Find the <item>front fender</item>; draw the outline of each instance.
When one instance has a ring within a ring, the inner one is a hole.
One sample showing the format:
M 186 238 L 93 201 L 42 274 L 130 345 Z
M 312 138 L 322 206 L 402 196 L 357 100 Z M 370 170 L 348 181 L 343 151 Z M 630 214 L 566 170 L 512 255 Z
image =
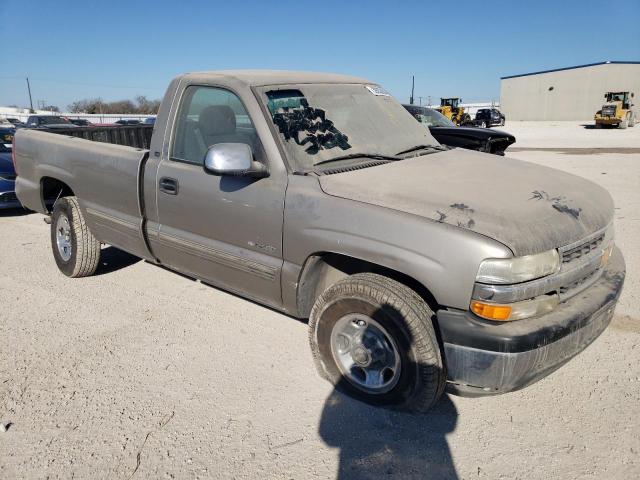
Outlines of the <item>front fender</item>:
M 468 308 L 478 267 L 481 261 L 490 257 L 507 257 L 513 255 L 508 248 L 496 241 L 473 232 L 413 215 L 386 208 L 328 195 L 321 190 L 316 177 L 294 176 L 290 178 L 287 190 L 283 238 L 284 262 L 282 280 L 283 300 L 287 309 L 296 304 L 295 298 L 303 267 L 309 258 L 321 252 L 330 252 L 375 264 L 408 276 L 425 287 L 440 305 L 464 309 Z

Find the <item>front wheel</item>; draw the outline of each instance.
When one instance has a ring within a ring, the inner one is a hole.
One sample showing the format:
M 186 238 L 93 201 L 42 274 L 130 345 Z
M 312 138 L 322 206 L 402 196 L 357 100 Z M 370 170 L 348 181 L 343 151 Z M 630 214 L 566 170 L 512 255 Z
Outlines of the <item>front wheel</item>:
M 53 253 L 56 263 L 61 272 L 70 277 L 83 277 L 92 275 L 96 271 L 100 257 L 100 243 L 90 231 L 81 211 L 76 197 L 64 197 L 57 200 L 54 204 L 51 225 L 51 241 Z
M 309 325 L 309 340 L 318 372 L 342 391 L 369 404 L 386 406 L 405 411 L 424 412 L 431 408 L 443 393 L 446 379 L 442 358 L 432 322 L 433 312 L 422 298 L 406 286 L 381 275 L 365 273 L 350 276 L 329 287 L 317 300 L 312 310 Z

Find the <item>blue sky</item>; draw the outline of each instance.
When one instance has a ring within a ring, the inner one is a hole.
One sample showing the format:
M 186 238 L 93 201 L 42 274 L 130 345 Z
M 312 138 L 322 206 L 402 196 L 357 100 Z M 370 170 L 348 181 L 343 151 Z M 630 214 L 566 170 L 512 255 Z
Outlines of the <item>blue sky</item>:
M 172 76 L 188 71 L 240 68 L 263 68 L 326 71 L 363 76 L 383 85 L 403 102 L 408 99 L 412 74 L 416 76 L 416 96 L 461 96 L 464 101 L 499 100 L 499 76 L 608 60 L 640 60 L 640 0 L 598 1 L 594 0 L 566 1 L 435 1 L 405 2 L 349 1 L 248 1 L 86 0 L 0 0 L 0 47 L 3 51 L 0 72 L 0 105 L 29 106 L 24 77 L 29 75 L 34 99 L 62 107 L 80 98 L 101 97 L 106 100 L 132 98 L 138 94 L 159 99 Z

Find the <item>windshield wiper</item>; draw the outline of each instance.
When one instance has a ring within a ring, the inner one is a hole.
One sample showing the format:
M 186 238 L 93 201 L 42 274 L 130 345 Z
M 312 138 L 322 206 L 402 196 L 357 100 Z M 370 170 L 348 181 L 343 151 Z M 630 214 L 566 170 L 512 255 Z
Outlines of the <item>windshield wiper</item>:
M 442 151 L 446 149 L 439 145 L 425 144 L 423 145 L 418 145 L 402 151 L 399 152 L 395 155 L 400 155 L 424 149 L 429 149 L 438 151 Z
M 355 153 L 347 155 L 340 156 L 315 163 L 313 166 L 316 166 L 333 162 L 343 160 L 358 158 L 369 158 L 377 160 L 395 161 L 400 160 L 396 157 L 371 153 Z

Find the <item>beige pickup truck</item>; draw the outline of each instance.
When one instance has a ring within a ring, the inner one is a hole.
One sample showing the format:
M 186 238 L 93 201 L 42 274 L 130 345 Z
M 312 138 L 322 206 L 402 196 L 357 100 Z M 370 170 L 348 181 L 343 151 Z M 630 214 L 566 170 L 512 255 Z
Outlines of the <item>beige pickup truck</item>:
M 367 402 L 413 411 L 428 410 L 445 390 L 464 395 L 498 394 L 521 388 L 549 374 L 588 346 L 608 326 L 625 278 L 623 255 L 614 245 L 612 198 L 604 189 L 584 179 L 550 168 L 480 152 L 444 147 L 380 86 L 365 79 L 320 73 L 253 71 L 188 73 L 171 81 L 153 128 L 143 126 L 45 131 L 20 129 L 15 136 L 16 193 L 24 206 L 50 216 L 52 253 L 63 274 L 78 278 L 95 273 L 103 243 L 309 321 L 309 341 L 318 372 L 339 388 Z

